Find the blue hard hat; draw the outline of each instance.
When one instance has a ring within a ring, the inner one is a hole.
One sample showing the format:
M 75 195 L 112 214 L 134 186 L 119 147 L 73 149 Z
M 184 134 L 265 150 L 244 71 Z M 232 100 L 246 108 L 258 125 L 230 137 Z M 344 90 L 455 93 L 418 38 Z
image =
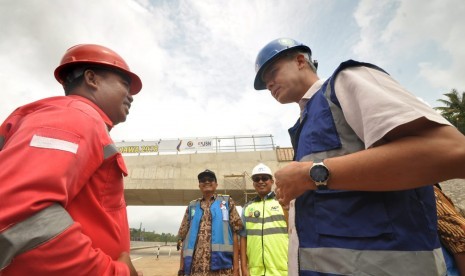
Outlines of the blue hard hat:
M 308 52 L 311 57 L 311 49 L 307 46 L 293 39 L 289 38 L 278 38 L 268 43 L 259 53 L 256 59 L 255 65 L 256 75 L 254 83 L 254 88 L 257 90 L 261 90 L 266 89 L 266 85 L 262 79 L 263 70 L 270 64 L 274 61 L 284 53 L 292 49 L 299 49 L 305 52 Z

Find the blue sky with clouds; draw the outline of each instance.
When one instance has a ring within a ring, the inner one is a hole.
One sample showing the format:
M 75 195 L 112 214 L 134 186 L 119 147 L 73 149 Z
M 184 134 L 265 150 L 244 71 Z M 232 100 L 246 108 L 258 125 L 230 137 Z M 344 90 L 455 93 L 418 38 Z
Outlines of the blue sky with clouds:
M 278 37 L 292 37 L 310 46 L 313 52 L 313 58 L 319 60 L 319 76 L 325 79 L 343 60 L 352 59 L 374 63 L 383 68 L 414 94 L 432 106 L 438 106 L 437 99 L 453 88 L 465 91 L 465 52 L 463 48 L 465 40 L 465 2 L 461 0 L 363 0 L 357 1 L 341 0 L 99 0 L 64 1 L 60 0 L 0 0 L 0 80 L 3 96 L 0 102 L 0 121 L 18 106 L 48 96 L 63 95 L 62 89 L 53 77 L 53 71 L 67 48 L 80 43 L 98 43 L 113 49 L 124 57 L 133 71 L 142 78 L 144 89 L 136 96 L 127 122 L 116 127 L 112 132 L 113 140 L 141 140 L 259 134 L 272 134 L 278 146 L 290 146 L 286 130 L 298 116 L 297 104 L 280 105 L 265 91 L 253 90 L 254 63 L 257 53 L 267 42 Z M 138 227 L 141 220 L 147 230 L 176 233 L 184 208 L 129 207 L 131 227 Z

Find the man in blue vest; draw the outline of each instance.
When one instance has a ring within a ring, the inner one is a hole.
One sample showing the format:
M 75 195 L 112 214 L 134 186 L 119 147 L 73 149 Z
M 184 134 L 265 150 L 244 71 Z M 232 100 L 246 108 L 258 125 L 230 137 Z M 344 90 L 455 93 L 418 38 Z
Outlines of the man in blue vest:
M 274 184 L 272 170 L 264 164 L 260 163 L 253 168 L 252 173 L 252 179 L 254 188 L 258 195 L 246 204 L 242 210 L 242 220 L 245 228 L 240 232 L 241 260 L 241 266 L 242 276 L 260 276 L 264 275 L 283 276 L 288 276 L 288 243 L 287 220 L 287 213 L 275 198 L 275 194 L 272 190 L 273 182 Z
M 437 222 L 433 186 L 436 182 L 454 178 L 465 178 L 465 137 L 436 112 L 402 87 L 383 70 L 375 65 L 350 60 L 342 63 L 326 81 L 319 78 L 316 72 L 318 63 L 312 59 L 312 50 L 307 46 L 291 38 L 279 38 L 268 43 L 259 53 L 256 60 L 256 74 L 254 86 L 257 90 L 268 89 L 279 103 L 299 103 L 301 114 L 294 127 L 289 130 L 295 153 L 295 161 L 275 173 L 276 195 L 282 206 L 289 207 L 289 275 L 446 275 L 445 265 L 437 234 Z
M 183 244 L 181 254 L 181 260 L 180 269 L 177 275 L 206 276 L 225 276 L 223 275 L 239 276 L 239 245 L 237 233 L 242 229 L 243 225 L 231 196 L 216 194 L 216 190 L 218 185 L 216 176 L 214 172 L 208 169 L 198 174 L 199 187 L 203 197 L 191 201 L 188 206 L 179 230 L 178 235 L 181 239 Z

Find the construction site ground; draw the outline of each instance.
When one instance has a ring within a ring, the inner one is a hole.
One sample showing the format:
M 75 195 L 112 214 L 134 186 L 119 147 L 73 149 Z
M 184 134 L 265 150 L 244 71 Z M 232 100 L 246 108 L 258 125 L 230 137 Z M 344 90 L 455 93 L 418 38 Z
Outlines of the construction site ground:
M 142 271 L 144 276 L 176 276 L 179 269 L 180 259 L 180 252 L 176 250 L 176 244 L 168 245 L 160 244 L 160 253 L 158 259 L 157 258 L 156 250 L 159 243 L 147 242 L 148 243 L 140 242 L 131 242 L 131 259 L 137 271 Z

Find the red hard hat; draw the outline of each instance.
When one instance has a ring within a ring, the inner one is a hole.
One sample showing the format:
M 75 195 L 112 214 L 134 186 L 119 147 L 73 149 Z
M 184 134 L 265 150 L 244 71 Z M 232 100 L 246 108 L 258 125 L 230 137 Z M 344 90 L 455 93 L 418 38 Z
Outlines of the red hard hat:
M 62 59 L 59 66 L 55 69 L 54 74 L 57 81 L 63 84 L 69 69 L 78 65 L 86 64 L 97 65 L 118 69 L 129 76 L 131 80 L 130 89 L 130 93 L 133 95 L 137 94 L 142 88 L 142 82 L 138 76 L 130 71 L 129 67 L 122 57 L 112 50 L 103 46 L 92 44 L 79 44 L 68 49 Z

